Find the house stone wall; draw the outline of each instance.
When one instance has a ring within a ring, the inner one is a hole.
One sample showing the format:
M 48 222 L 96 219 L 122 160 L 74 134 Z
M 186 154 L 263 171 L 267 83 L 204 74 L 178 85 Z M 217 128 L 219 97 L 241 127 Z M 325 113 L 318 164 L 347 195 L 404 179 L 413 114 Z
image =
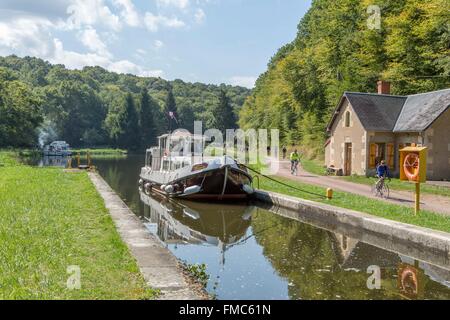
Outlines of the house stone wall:
M 344 169 L 345 149 L 345 143 L 352 143 L 352 174 L 364 175 L 366 173 L 367 161 L 366 157 L 367 153 L 367 136 L 365 130 L 353 109 L 347 100 L 344 101 L 339 114 L 333 124 L 330 137 L 331 141 L 325 151 L 326 155 L 325 160 L 327 166 L 333 165 L 338 169 Z M 348 110 L 350 113 L 350 127 L 345 127 L 345 114 Z M 327 156 L 327 148 L 329 148 L 328 154 Z
M 427 166 L 427 179 L 432 180 L 445 180 L 450 181 L 450 108 L 445 112 L 424 132 L 424 146 L 428 147 Z

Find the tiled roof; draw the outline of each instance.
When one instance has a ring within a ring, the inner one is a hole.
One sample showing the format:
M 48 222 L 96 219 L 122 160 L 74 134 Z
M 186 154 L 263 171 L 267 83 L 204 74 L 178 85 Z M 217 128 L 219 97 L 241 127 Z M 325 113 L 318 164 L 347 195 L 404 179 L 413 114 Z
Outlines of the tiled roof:
M 418 132 L 426 130 L 450 105 L 450 89 L 414 95 L 408 96 L 401 113 L 394 128 L 394 132 Z
M 418 132 L 426 130 L 438 117 L 450 107 L 450 89 L 443 90 L 408 96 L 400 96 L 350 92 L 345 92 L 328 126 L 329 131 L 341 107 L 344 98 L 348 100 L 357 115 L 363 126 L 366 130 L 375 131 L 406 132 Z
M 392 131 L 394 128 L 397 120 L 404 104 L 407 98 L 402 96 L 396 96 L 373 94 L 357 93 L 347 92 L 343 94 L 348 100 L 355 111 L 359 119 L 366 130 L 377 131 Z

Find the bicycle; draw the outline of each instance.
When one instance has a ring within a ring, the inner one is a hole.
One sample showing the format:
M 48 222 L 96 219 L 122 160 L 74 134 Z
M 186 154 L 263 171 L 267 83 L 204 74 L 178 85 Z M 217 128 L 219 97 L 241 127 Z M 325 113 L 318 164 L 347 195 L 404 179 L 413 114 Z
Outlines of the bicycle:
M 388 199 L 389 197 L 390 190 L 388 185 L 386 182 L 386 178 L 381 178 L 381 179 L 374 183 L 371 190 L 374 195 L 381 198 Z
M 291 174 L 297 176 L 298 166 L 299 162 L 300 161 L 296 160 L 292 162 L 291 163 Z

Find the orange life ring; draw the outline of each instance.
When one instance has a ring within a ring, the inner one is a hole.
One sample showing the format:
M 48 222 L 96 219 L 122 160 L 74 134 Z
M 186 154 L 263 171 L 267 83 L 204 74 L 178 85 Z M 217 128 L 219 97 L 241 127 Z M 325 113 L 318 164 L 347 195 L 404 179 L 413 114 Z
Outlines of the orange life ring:
M 410 267 L 406 267 L 401 273 L 400 284 L 401 282 L 401 290 L 409 294 L 417 295 L 418 293 L 418 285 L 419 287 L 417 273 L 415 269 Z
M 419 176 L 419 170 L 420 164 L 419 155 L 415 153 L 410 153 L 405 157 L 403 166 L 405 175 L 406 175 L 409 180 L 413 181 L 417 181 Z

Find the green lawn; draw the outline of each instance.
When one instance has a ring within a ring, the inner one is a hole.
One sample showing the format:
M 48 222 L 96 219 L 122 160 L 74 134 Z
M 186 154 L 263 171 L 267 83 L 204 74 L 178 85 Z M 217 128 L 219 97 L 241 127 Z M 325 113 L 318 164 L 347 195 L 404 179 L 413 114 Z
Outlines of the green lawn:
M 62 169 L 44 168 L 34 168 L 16 164 L 13 152 L 0 152 L 0 299 L 150 299 L 155 297 L 155 291 L 148 289 L 134 259 L 116 231 L 114 224 L 103 203 L 86 173 L 64 173 Z M 68 290 L 66 283 L 72 274 L 67 272 L 68 266 L 79 266 L 81 274 L 81 289 Z
M 315 174 L 320 175 L 325 175 L 325 169 L 321 161 L 305 159 L 301 158 L 301 164 L 305 171 Z M 432 194 L 444 196 L 450 196 L 450 188 L 446 187 L 441 187 L 432 185 L 422 184 L 421 187 L 421 192 L 429 194 Z M 389 185 L 392 190 L 415 191 L 415 187 L 414 184 L 394 178 L 390 181 Z M 346 176 L 341 178 L 348 181 L 368 185 L 372 185 L 376 182 L 376 178 L 374 177 L 358 176 L 355 175 L 351 176 Z
M 301 190 L 301 191 L 282 185 L 260 176 L 260 189 L 266 190 L 314 201 L 363 212 L 377 216 L 401 222 L 443 231 L 450 232 L 450 217 L 427 211 L 423 211 L 416 216 L 413 209 L 405 206 L 396 205 L 354 194 L 336 191 L 332 200 L 328 200 L 324 197 L 326 193 L 326 188 L 302 183 L 285 178 L 277 177 L 271 177 L 277 180 Z M 251 166 L 259 171 L 260 166 Z M 258 183 L 256 179 L 254 185 L 258 188 Z
M 423 193 L 439 195 L 444 196 L 450 196 L 450 188 L 446 187 L 442 187 L 431 185 L 425 184 L 421 184 L 421 192 Z M 406 181 L 402 181 L 398 179 L 394 178 L 389 182 L 389 187 L 394 190 L 415 191 L 415 185 Z M 369 185 L 373 185 L 377 180 L 375 177 L 355 176 L 347 176 L 342 178 L 346 179 L 345 180 L 357 183 Z
M 324 166 L 323 161 L 306 159 L 307 158 L 301 158 L 301 164 L 304 170 L 311 173 L 319 175 L 325 175 L 325 172 L 326 170 Z

